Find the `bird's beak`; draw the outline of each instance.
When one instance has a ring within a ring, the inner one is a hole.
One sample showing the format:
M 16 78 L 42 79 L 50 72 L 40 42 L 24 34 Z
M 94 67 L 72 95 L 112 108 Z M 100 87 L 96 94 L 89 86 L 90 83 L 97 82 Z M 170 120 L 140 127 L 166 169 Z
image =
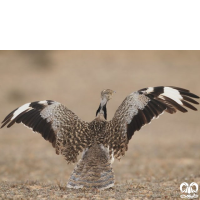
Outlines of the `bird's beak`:
M 113 94 L 117 93 L 115 92 L 117 91 L 112 91 L 112 93 L 109 99 L 110 100 L 112 98 Z
M 116 93 L 116 91 L 112 91 L 112 95 Z

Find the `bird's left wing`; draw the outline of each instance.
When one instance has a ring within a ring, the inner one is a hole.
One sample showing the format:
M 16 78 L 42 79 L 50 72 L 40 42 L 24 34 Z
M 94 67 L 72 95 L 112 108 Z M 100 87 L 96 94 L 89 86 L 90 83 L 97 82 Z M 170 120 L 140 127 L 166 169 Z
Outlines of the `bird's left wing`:
M 52 143 L 53 146 L 56 150 L 56 154 L 62 154 L 68 162 L 75 162 L 79 153 L 88 146 L 90 139 L 88 125 L 88 123 L 81 120 L 73 112 L 63 105 L 61 103 L 50 100 L 45 100 L 43 101 L 38 101 L 25 104 L 11 112 L 7 117 L 3 120 L 1 128 L 7 125 L 8 128 L 12 126 L 15 123 L 21 123 L 30 128 L 35 132 L 40 133 L 44 139 Z
M 200 104 L 192 98 L 199 98 L 198 96 L 192 93 L 188 90 L 176 87 L 166 87 L 160 86 L 158 87 L 153 87 L 145 88 L 133 93 L 126 97 L 115 113 L 113 119 L 107 123 L 106 132 L 105 145 L 108 146 L 111 151 L 114 151 L 115 158 L 120 158 L 121 155 L 124 155 L 128 147 L 128 142 L 131 138 L 136 130 L 139 131 L 142 126 L 151 122 L 152 119 L 157 118 L 165 111 L 172 114 L 178 110 L 182 112 L 188 112 L 184 107 L 189 108 L 193 110 L 197 110 L 191 103 L 196 104 Z

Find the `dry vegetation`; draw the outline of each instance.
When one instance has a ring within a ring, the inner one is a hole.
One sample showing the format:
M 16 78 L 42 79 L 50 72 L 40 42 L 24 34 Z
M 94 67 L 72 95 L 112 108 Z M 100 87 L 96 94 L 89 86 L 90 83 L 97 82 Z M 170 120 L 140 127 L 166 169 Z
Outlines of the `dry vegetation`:
M 57 156 L 49 143 L 42 139 L 39 134 L 35 134 L 21 125 L 14 126 L 10 129 L 0 129 L 0 199 L 175 199 L 180 197 L 179 185 L 183 182 L 197 182 L 200 186 L 200 112 L 191 111 L 186 114 L 178 113 L 174 115 L 164 114 L 158 120 L 154 120 L 150 125 L 146 126 L 134 135 L 129 145 L 129 150 L 120 162 L 116 161 L 113 166 L 116 178 L 116 183 L 114 188 L 105 191 L 91 190 L 72 190 L 65 187 L 70 174 L 74 168 L 73 164 L 69 165 L 61 156 Z M 24 103 L 37 100 L 52 99 L 63 103 L 85 121 L 91 121 L 99 104 L 99 96 L 102 89 L 109 88 L 118 91 L 108 105 L 108 118 L 111 119 L 115 111 L 125 97 L 131 92 L 148 86 L 171 85 L 187 88 L 200 95 L 199 79 L 200 71 L 200 51 L 150 51 L 146 52 L 106 51 L 87 52 L 75 51 L 64 52 L 56 51 L 31 52 L 2 51 L 0 55 L 0 87 L 1 91 L 0 100 L 0 116 L 1 120 L 11 111 Z
M 52 184 L 42 183 L 38 181 L 13 182 L 1 182 L 1 198 L 4 199 L 83 199 L 115 199 L 119 200 L 132 199 L 175 199 L 180 197 L 180 191 L 178 187 L 179 181 L 186 181 L 184 180 L 176 180 L 178 179 L 170 180 L 163 180 L 155 181 L 155 179 L 141 179 L 139 180 L 133 180 L 135 181 L 130 180 L 123 183 L 117 183 L 115 187 L 113 188 L 102 191 L 96 190 L 87 190 L 83 189 L 75 190 L 66 188 L 64 184 L 56 183 L 58 184 Z M 200 178 L 191 178 L 196 182 L 200 181 Z

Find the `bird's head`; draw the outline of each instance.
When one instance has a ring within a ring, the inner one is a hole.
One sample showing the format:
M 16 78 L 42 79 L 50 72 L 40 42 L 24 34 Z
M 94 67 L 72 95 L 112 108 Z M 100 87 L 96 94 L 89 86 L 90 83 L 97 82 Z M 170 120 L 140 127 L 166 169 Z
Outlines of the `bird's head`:
M 101 92 L 101 96 L 102 100 L 105 99 L 108 101 L 111 99 L 113 94 L 116 93 L 116 92 L 110 89 L 106 89 Z
M 96 116 L 99 116 L 101 118 L 102 115 L 104 119 L 107 119 L 107 115 L 106 106 L 107 102 L 111 99 L 113 94 L 116 93 L 116 92 L 110 89 L 106 89 L 102 91 L 101 94 L 101 100 L 100 105 L 96 113 Z

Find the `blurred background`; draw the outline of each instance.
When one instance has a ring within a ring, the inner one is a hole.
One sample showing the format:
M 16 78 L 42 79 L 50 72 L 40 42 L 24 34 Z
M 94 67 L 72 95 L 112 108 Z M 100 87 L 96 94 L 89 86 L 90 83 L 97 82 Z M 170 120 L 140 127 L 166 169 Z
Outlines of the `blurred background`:
M 111 89 L 117 92 L 109 102 L 107 107 L 108 111 L 108 120 L 110 120 L 118 107 L 126 96 L 132 92 L 145 87 L 154 86 L 176 86 L 188 89 L 195 94 L 200 95 L 200 51 L 0 51 L 0 120 L 2 121 L 6 115 L 16 108 L 28 102 L 39 100 L 54 100 L 60 102 L 65 105 L 79 116 L 82 120 L 89 121 L 93 120 L 100 101 L 100 92 L 104 89 Z M 200 177 L 200 111 L 190 111 L 188 113 L 164 114 L 157 120 L 153 120 L 151 124 L 144 127 L 138 132 L 136 132 L 129 144 L 129 149 L 125 156 L 119 162 L 115 159 L 114 168 L 117 182 L 122 182 L 128 180 L 167 179 L 165 180 L 196 177 Z M 16 124 L 9 129 L 5 128 L 0 130 L 0 181 L 17 181 L 36 180 L 46 182 L 67 181 L 74 167 L 73 164 L 68 165 L 62 156 L 57 156 L 50 143 L 44 140 L 39 134 L 35 133 L 21 125 Z M 200 110 L 200 106 L 196 106 Z

